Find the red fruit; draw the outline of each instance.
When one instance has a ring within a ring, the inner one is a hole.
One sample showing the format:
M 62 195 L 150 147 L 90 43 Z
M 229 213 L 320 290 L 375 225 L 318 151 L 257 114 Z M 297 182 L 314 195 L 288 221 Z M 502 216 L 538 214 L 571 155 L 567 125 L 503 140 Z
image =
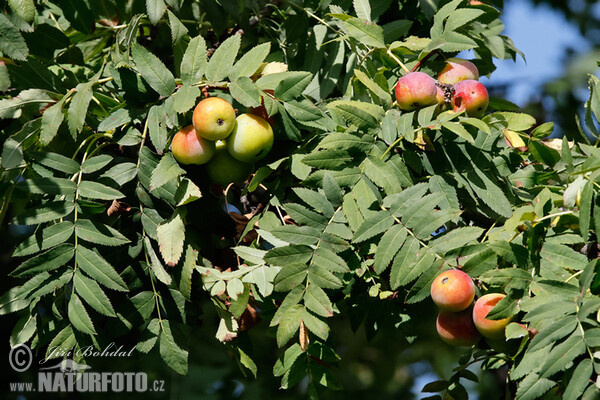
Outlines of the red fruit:
M 399 108 L 406 111 L 410 111 L 430 105 L 436 104 L 437 87 L 433 78 L 422 72 L 410 72 L 399 79 L 395 91 L 395 95 Z
M 193 125 L 188 125 L 175 134 L 172 141 L 171 148 L 173 155 L 177 161 L 183 164 L 194 164 L 198 165 L 206 163 L 211 159 L 215 151 L 215 143 L 198 136 Z
M 442 71 L 438 74 L 438 81 L 447 84 L 455 84 L 464 80 L 478 80 L 479 76 L 477 67 L 471 61 L 455 58 L 446 59 L 446 65 Z
M 456 346 L 471 346 L 476 344 L 481 337 L 473 322 L 470 309 L 456 313 L 443 311 L 442 310 L 439 314 L 436 321 L 437 332 L 444 342 Z
M 455 91 L 453 101 L 454 111 L 459 112 L 464 110 L 469 117 L 482 117 L 487 108 L 489 102 L 489 98 L 487 90 L 483 84 L 474 80 L 466 80 L 456 83 L 454 86 Z
M 510 323 L 512 318 L 507 318 L 499 320 L 491 320 L 486 318 L 489 312 L 499 301 L 505 297 L 505 294 L 495 293 L 491 293 L 483 296 L 477 300 L 473 309 L 472 317 L 478 331 L 485 337 L 491 339 L 500 339 L 505 338 L 505 328 Z
M 472 279 L 465 273 L 459 270 L 448 270 L 437 276 L 431 286 L 431 296 L 435 304 L 441 309 L 445 311 L 451 311 L 455 312 L 464 310 L 470 306 L 473 301 L 475 294 L 475 289 Z

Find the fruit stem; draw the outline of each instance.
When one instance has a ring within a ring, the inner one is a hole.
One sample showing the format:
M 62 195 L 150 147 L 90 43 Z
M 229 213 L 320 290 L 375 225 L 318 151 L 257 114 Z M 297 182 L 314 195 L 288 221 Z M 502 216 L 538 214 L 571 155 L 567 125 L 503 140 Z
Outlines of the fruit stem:
M 405 72 L 407 74 L 411 72 L 397 57 L 391 50 L 391 49 L 388 48 L 387 53 L 395 62 L 399 64 L 399 65 Z
M 555 217 L 558 216 L 564 215 L 571 214 L 574 212 L 570 210 L 568 211 L 564 211 L 548 215 L 545 216 L 534 220 L 533 222 L 537 222 L 536 223 L 546 219 L 550 219 Z

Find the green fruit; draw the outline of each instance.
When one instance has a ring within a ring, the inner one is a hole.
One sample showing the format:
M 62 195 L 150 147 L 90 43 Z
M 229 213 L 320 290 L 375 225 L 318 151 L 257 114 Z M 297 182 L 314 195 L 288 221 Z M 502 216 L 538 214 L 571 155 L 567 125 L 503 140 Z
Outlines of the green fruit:
M 195 108 L 192 117 L 193 124 L 199 136 L 212 141 L 223 139 L 230 135 L 235 126 L 235 111 L 229 102 L 223 99 L 216 97 L 209 97 L 199 102 Z
M 239 161 L 234 158 L 226 151 L 218 151 L 206 166 L 206 170 L 209 177 L 212 182 L 217 184 L 224 185 L 234 182 L 243 182 L 252 172 L 253 164 Z
M 252 162 L 265 157 L 272 147 L 274 139 L 272 128 L 266 120 L 258 116 L 246 113 L 238 116 L 236 120 L 236 125 L 231 135 L 227 141 L 227 149 L 230 155 L 236 159 L 243 162 Z

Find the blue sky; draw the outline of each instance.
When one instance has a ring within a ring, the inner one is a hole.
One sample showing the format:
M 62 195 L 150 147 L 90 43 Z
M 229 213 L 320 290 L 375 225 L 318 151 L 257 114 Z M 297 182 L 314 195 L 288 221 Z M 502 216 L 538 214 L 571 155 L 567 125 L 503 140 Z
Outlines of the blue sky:
M 588 50 L 590 46 L 579 33 L 577 27 L 568 23 L 562 14 L 554 11 L 548 6 L 535 6 L 526 1 L 518 0 L 505 1 L 505 8 L 501 18 L 505 25 L 505 34 L 513 40 L 515 44 L 525 55 L 527 62 L 519 58 L 516 63 L 511 60 L 495 60 L 497 69 L 492 75 L 491 79 L 482 78 L 482 82 L 499 83 L 510 83 L 512 86 L 507 94 L 507 98 L 519 105 L 524 105 L 529 98 L 533 97 L 541 84 L 553 78 L 560 76 L 563 69 L 563 59 L 566 48 L 570 47 L 580 52 Z

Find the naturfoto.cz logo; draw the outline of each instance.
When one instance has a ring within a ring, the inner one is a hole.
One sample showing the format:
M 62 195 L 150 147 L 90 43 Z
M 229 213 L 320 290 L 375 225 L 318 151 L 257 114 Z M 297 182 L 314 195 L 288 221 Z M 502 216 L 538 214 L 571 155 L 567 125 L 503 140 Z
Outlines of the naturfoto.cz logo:
M 131 392 L 164 391 L 164 380 L 153 380 L 150 386 L 145 372 L 88 372 L 91 366 L 77 362 L 70 358 L 65 358 L 56 364 L 41 368 L 38 372 L 36 385 L 32 382 L 13 382 L 9 384 L 11 392 Z M 27 345 L 21 345 L 11 348 L 9 355 L 9 363 L 12 369 L 18 372 L 23 372 L 31 367 L 33 360 L 32 352 Z M 129 353 L 119 352 L 120 348 L 112 353 L 106 350 L 93 352 L 98 356 L 122 356 Z M 69 352 L 62 352 L 63 356 L 68 357 L 73 355 Z M 59 349 L 55 349 L 55 356 L 61 353 Z M 45 359 L 39 363 L 44 364 L 49 360 Z M 92 352 L 87 349 L 87 353 Z

